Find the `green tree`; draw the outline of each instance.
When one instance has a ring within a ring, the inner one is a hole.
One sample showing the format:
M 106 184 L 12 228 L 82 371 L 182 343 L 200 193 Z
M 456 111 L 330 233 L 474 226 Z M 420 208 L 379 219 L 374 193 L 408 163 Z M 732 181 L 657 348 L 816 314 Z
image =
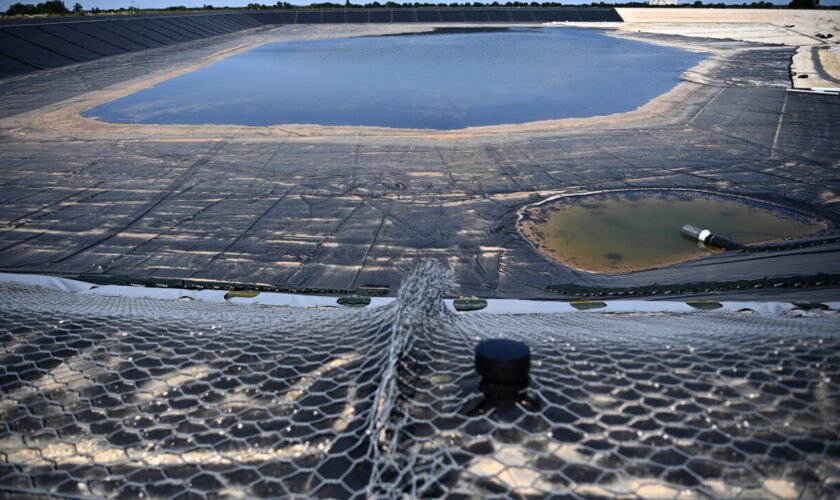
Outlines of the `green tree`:
M 35 14 L 36 10 L 35 6 L 31 4 L 15 3 L 8 8 L 5 14 L 9 16 L 30 15 Z
M 76 2 L 73 7 L 72 11 L 75 13 L 82 13 L 84 12 L 84 8 L 83 7 L 80 3 Z
M 813 9 L 819 7 L 819 0 L 793 0 L 788 4 L 789 8 L 796 9 Z
M 49 0 L 43 3 L 39 3 L 36 7 L 38 13 L 51 14 L 67 14 L 70 12 L 67 8 L 62 0 Z

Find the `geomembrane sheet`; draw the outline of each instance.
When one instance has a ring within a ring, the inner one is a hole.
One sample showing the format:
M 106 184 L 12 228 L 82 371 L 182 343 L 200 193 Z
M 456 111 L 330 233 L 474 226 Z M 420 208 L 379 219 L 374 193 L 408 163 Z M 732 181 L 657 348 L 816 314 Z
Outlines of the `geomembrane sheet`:
M 257 27 L 287 24 L 403 23 L 468 22 L 474 23 L 497 22 L 518 22 L 575 21 L 580 20 L 622 22 L 621 18 L 615 9 L 540 9 L 473 8 L 455 11 L 451 9 L 299 9 L 288 11 L 255 11 L 212 13 L 164 14 L 146 14 L 86 17 L 16 18 L 0 20 L 0 78 L 92 60 L 107 54 L 122 53 L 230 33 Z

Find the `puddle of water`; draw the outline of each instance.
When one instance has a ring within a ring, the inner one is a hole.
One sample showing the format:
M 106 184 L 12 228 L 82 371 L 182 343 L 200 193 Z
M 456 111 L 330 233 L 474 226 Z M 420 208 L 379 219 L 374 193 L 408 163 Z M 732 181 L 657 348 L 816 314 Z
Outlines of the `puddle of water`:
M 520 224 L 523 233 L 544 253 L 568 266 L 581 270 L 603 273 L 620 273 L 660 267 L 708 255 L 713 251 L 682 237 L 681 229 L 684 224 L 691 224 L 711 231 L 732 241 L 744 244 L 769 242 L 812 234 L 826 228 L 823 223 L 795 213 L 748 200 L 695 193 L 656 192 L 636 193 L 629 192 L 568 198 L 528 208 Z
M 706 57 L 702 54 L 607 36 L 596 30 L 570 28 L 514 29 L 507 31 L 349 38 L 275 43 L 262 46 L 97 107 L 83 114 L 112 122 L 154 124 L 229 124 L 259 126 L 286 124 L 310 124 L 439 129 L 443 130 L 574 117 L 584 117 L 631 111 L 674 87 L 680 80 L 680 74 Z

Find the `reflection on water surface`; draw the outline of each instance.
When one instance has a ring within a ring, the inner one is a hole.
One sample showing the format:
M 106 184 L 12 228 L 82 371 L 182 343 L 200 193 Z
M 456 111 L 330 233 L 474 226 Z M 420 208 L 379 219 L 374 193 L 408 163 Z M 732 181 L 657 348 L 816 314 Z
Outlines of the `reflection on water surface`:
M 798 214 L 748 200 L 689 192 L 628 192 L 561 199 L 526 209 L 520 225 L 522 231 L 542 252 L 571 267 L 592 272 L 617 273 L 660 267 L 708 255 L 713 251 L 681 237 L 681 229 L 684 224 L 692 224 L 739 243 L 759 243 L 812 234 L 824 228 L 824 224 Z
M 239 54 L 92 109 L 86 115 L 114 122 L 154 124 L 233 124 L 259 126 L 283 124 L 309 124 L 448 129 L 629 112 L 677 85 L 681 72 L 703 59 L 703 54 L 607 36 L 598 31 L 572 28 L 515 29 L 509 31 L 349 38 L 273 43 Z

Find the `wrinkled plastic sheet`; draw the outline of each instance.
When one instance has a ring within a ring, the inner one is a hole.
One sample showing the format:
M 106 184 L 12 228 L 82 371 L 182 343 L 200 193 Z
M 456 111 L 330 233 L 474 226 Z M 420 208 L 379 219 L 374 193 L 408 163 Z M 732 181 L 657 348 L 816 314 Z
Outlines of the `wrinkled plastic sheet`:
M 352 291 L 367 285 L 394 288 L 420 258 L 435 258 L 453 267 L 462 295 L 502 298 L 575 298 L 588 289 L 605 296 L 655 284 L 668 288 L 671 297 L 737 295 L 747 299 L 837 299 L 840 262 L 836 226 L 840 219 L 837 169 L 840 153 L 836 132 L 840 118 L 840 103 L 835 96 L 786 92 L 791 48 L 724 41 L 691 40 L 692 45 L 715 47 L 719 63 L 708 74 L 685 74 L 694 91 L 669 112 L 642 122 L 620 123 L 529 136 L 525 134 L 456 140 L 371 138 L 311 141 L 155 141 L 41 143 L 6 134 L 0 138 L 0 209 L 5 229 L 0 234 L 0 268 L 7 271 L 70 275 L 91 274 L 159 279 L 212 280 L 260 284 L 282 291 Z M 750 197 L 821 217 L 831 224 L 823 243 L 795 242 L 785 250 L 753 253 L 725 253 L 665 268 L 621 275 L 599 275 L 577 272 L 541 256 L 516 230 L 517 214 L 522 207 L 560 193 L 669 188 L 695 189 Z M 21 84 L 0 84 L 1 113 L 18 113 L 86 91 L 217 50 L 209 43 L 193 50 L 136 59 L 138 66 L 73 68 Z M 749 283 L 750 290 L 731 291 L 726 287 L 735 280 Z
M 77 18 L 55 18 L 0 21 L 0 78 L 94 60 L 105 56 L 152 48 L 236 32 L 265 25 L 264 21 L 256 19 L 246 13 L 217 13 L 209 14 L 139 16 L 102 16 L 81 20 Z
M 256 11 L 224 13 L 112 16 L 96 16 L 82 20 L 78 18 L 18 19 L 0 20 L 0 79 L 11 76 L 93 60 L 100 57 L 157 47 L 231 33 L 262 26 L 282 24 L 408 23 L 463 22 L 469 23 L 574 21 L 621 22 L 621 18 L 615 9 L 536 9 L 473 8 L 460 10 L 440 9 L 354 9 L 271 11 Z

